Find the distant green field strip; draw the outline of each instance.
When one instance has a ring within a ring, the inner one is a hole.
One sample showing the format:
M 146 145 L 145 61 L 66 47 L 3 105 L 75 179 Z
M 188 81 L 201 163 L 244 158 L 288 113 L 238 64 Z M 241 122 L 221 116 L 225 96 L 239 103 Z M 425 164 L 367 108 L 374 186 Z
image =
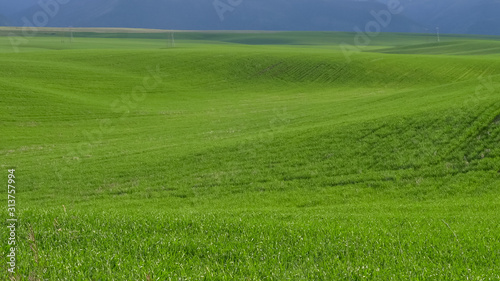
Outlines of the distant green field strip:
M 373 52 L 389 53 L 400 54 L 418 54 L 441 55 L 498 55 L 500 52 L 500 42 L 496 41 L 450 41 L 448 42 L 419 44 L 404 46 L 392 47 L 376 50 L 369 50 Z

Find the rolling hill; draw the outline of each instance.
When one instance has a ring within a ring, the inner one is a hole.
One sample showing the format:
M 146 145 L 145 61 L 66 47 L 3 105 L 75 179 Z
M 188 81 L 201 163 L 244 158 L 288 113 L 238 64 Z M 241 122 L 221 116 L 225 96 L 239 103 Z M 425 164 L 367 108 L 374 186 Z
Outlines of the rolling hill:
M 411 280 L 438 278 L 442 280 L 498 278 L 500 231 L 497 221 L 500 150 L 498 144 L 500 133 L 500 61 L 495 38 L 444 36 L 442 44 L 425 43 L 425 34 L 383 34 L 348 61 L 338 44 L 353 39 L 353 33 L 176 33 L 176 48 L 170 46 L 162 34 L 128 34 L 75 33 L 74 42 L 69 43 L 65 29 L 59 33 L 51 31 L 32 38 L 14 54 L 7 37 L 0 37 L 1 139 L 2 169 L 15 169 L 19 219 L 18 276 L 23 278 L 124 279 L 150 280 L 187 279 L 301 279 L 330 280 L 334 279 Z M 5 267 L 8 247 L 4 245 L 1 260 Z M 0 241 L 7 241 L 8 233 L 1 232 Z

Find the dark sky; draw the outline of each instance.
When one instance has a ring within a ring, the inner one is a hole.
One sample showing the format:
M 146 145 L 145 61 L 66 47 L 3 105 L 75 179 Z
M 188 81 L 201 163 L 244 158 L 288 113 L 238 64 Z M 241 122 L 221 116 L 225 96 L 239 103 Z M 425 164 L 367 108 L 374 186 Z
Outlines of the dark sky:
M 439 26 L 442 33 L 467 33 L 500 35 L 500 0 L 314 0 L 14 0 L 0 0 L 0 24 L 15 26 L 27 25 L 65 27 L 130 27 L 168 29 L 227 30 L 317 30 L 352 31 L 373 28 L 389 32 L 426 32 Z

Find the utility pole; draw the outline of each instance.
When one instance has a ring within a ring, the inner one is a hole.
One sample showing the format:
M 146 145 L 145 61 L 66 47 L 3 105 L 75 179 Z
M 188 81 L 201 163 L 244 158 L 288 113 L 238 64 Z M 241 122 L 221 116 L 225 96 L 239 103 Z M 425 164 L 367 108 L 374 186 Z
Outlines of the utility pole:
M 437 41 L 439 44 L 440 40 L 440 36 L 439 27 L 436 27 L 437 37 Z
M 69 27 L 70 35 L 70 43 L 73 43 L 73 34 L 72 27 Z
M 174 34 L 172 31 L 171 36 L 171 41 L 172 47 L 175 47 L 175 43 Z

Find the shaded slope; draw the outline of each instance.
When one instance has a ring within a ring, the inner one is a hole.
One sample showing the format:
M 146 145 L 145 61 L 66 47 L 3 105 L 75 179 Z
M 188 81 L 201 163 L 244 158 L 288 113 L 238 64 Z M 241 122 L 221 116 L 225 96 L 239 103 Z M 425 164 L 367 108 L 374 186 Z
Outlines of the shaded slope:
M 479 41 L 469 40 L 467 41 L 454 41 L 448 42 L 420 44 L 387 48 L 378 50 L 371 50 L 375 52 L 399 54 L 418 54 L 441 55 L 500 55 L 500 41 Z

